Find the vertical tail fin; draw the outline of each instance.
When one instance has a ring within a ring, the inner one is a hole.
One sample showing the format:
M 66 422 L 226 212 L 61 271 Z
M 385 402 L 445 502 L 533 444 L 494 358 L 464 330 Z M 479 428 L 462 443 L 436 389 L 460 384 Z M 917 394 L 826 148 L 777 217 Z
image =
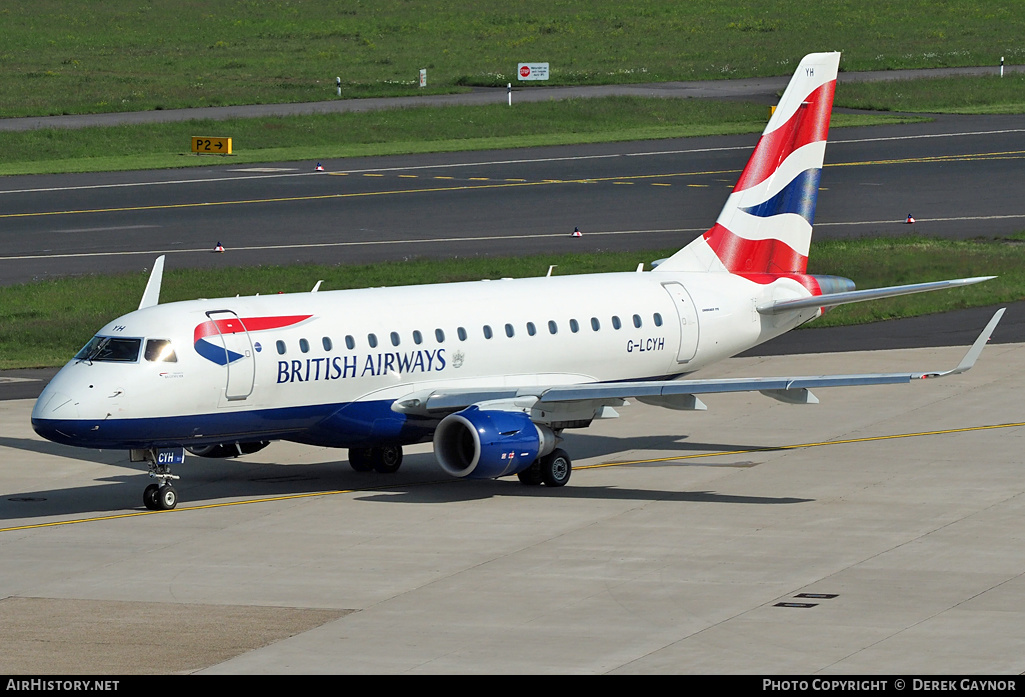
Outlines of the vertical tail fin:
M 805 56 L 793 76 L 733 191 L 712 228 L 657 267 L 658 271 L 716 271 L 743 274 L 800 274 L 805 272 L 810 244 L 819 182 L 824 156 L 840 53 L 818 53 Z

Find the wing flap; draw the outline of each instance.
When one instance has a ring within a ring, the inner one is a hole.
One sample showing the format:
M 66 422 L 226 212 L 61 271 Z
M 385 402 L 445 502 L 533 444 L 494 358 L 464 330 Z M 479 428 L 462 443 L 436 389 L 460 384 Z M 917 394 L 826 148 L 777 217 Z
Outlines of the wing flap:
M 641 382 L 633 383 L 594 383 L 572 386 L 551 388 L 542 394 L 540 400 L 542 404 L 568 401 L 639 397 L 663 397 L 687 394 L 691 395 L 753 391 L 763 392 L 770 391 L 808 390 L 812 388 L 890 384 L 904 383 L 924 376 L 924 374 L 903 373 L 881 373 L 823 376 L 774 377 Z
M 775 392 L 775 399 L 788 394 L 794 398 L 800 397 L 799 392 L 815 388 L 896 384 L 963 373 L 972 368 L 1002 317 L 1006 309 L 1002 308 L 996 312 L 956 367 L 942 371 L 779 377 L 609 383 L 593 383 L 549 388 L 540 395 L 541 404 L 572 400 L 641 397 L 661 397 L 686 394 L 690 395 L 750 391 Z M 801 403 L 811 403 L 801 398 Z
M 955 368 L 938 371 L 800 376 L 653 381 L 599 382 L 569 385 L 495 388 L 439 389 L 412 394 L 395 401 L 392 408 L 397 411 L 428 416 L 457 411 L 481 402 L 533 397 L 539 407 L 585 401 L 595 405 L 604 403 L 618 406 L 624 399 L 637 398 L 647 403 L 678 408 L 699 409 L 704 406 L 698 399 L 693 405 L 682 398 L 688 395 L 757 391 L 779 400 L 794 403 L 816 403 L 809 390 L 816 388 L 896 384 L 963 373 L 972 368 L 1005 312 L 1002 307 L 994 315 Z

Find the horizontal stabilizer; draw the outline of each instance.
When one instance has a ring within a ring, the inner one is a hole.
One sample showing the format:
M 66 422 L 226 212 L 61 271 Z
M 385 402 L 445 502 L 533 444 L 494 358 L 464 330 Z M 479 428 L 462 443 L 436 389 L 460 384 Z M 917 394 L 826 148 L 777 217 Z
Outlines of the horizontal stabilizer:
M 771 315 L 808 308 L 837 306 L 843 304 L 872 300 L 969 285 L 992 279 L 996 276 L 987 276 L 931 282 L 819 295 L 807 298 L 779 301 L 757 307 L 759 314 Z

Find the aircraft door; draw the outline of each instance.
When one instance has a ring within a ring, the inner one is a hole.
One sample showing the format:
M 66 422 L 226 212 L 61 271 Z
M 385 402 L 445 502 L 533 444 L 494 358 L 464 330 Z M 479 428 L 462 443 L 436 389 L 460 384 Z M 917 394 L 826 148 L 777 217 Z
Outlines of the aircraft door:
M 253 344 L 244 324 L 237 314 L 229 310 L 208 311 L 206 314 L 213 324 L 225 353 L 226 382 L 225 397 L 228 401 L 238 401 L 247 399 L 252 394 L 255 377 L 255 364 Z
M 699 339 L 699 327 L 697 310 L 688 292 L 682 284 L 675 282 L 662 283 L 673 300 L 680 329 L 680 341 L 677 359 L 677 363 L 687 363 L 696 355 Z

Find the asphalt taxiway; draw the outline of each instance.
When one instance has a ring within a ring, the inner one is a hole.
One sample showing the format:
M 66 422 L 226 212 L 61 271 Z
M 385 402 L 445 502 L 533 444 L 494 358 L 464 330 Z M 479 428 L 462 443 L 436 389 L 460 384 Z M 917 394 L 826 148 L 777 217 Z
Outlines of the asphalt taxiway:
M 168 270 L 310 263 L 348 265 L 417 257 L 445 258 L 667 249 L 680 248 L 712 226 L 758 138 L 748 135 L 471 152 L 324 160 L 325 172 L 314 171 L 314 162 L 281 162 L 250 166 L 217 159 L 217 166 L 146 172 L 5 177 L 0 182 L 0 285 L 91 273 L 145 273 L 158 255 L 167 255 Z M 938 116 L 932 122 L 867 128 L 834 128 L 830 137 L 815 217 L 815 240 L 915 235 L 961 239 L 1007 236 L 1021 231 L 1025 217 L 1019 205 L 1025 119 L 1022 115 Z M 653 259 L 639 253 L 630 267 Z M 570 236 L 575 226 L 584 232 L 580 238 Z M 905 225 L 909 212 L 919 222 Z M 227 252 L 213 253 L 219 242 Z M 574 272 L 563 264 L 558 273 Z
M 0 401 L 0 457 L 4 495 L 0 500 L 0 673 L 503 673 L 1010 674 L 1025 671 L 1025 408 L 1025 344 L 988 345 L 976 367 L 966 374 L 906 385 L 822 390 L 818 406 L 788 406 L 755 394 L 710 396 L 708 412 L 672 412 L 636 404 L 620 409 L 622 416 L 568 435 L 565 445 L 578 467 L 565 489 L 525 488 L 514 479 L 474 482 L 450 480 L 439 471 L 427 446 L 411 448 L 398 475 L 356 474 L 344 462 L 344 452 L 280 443 L 241 460 L 190 460 L 179 471 L 180 508 L 156 514 L 141 507 L 146 474 L 119 452 L 77 450 L 41 441 L 28 426 L 32 400 Z M 957 364 L 964 347 L 735 358 L 702 373 L 708 377 L 943 369 Z

